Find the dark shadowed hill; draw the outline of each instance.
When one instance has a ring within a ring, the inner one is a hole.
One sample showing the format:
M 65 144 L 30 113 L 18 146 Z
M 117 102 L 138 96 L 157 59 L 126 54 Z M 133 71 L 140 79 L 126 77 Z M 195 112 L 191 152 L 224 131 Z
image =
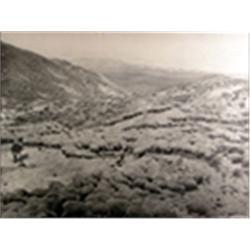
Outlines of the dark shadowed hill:
M 32 118 L 37 117 L 37 111 L 41 119 L 44 118 L 48 119 L 48 114 L 49 108 L 52 113 L 50 117 L 63 115 L 64 121 L 68 119 L 72 121 L 70 115 L 74 114 L 74 120 L 80 123 L 83 121 L 90 120 L 95 116 L 103 117 L 98 115 L 100 112 L 111 117 L 117 112 L 121 112 L 119 108 L 125 108 L 125 104 L 128 100 L 128 95 L 122 90 L 117 87 L 103 76 L 94 72 L 90 71 L 78 66 L 75 66 L 66 61 L 58 60 L 51 60 L 39 55 L 13 46 L 5 43 L 1 43 L 1 59 L 2 63 L 1 72 L 2 77 L 1 82 L 3 102 L 4 108 L 9 109 L 18 109 L 15 111 L 25 112 L 25 115 L 32 112 Z M 113 113 L 112 105 L 117 107 Z M 74 113 L 79 112 L 79 114 Z

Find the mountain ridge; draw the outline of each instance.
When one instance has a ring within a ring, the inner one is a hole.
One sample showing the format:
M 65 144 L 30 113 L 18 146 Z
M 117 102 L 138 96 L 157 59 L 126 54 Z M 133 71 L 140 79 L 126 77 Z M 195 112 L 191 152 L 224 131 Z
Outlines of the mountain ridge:
M 79 58 L 72 61 L 76 64 L 86 68 L 90 70 L 94 70 L 99 72 L 106 76 L 118 85 L 135 94 L 142 97 L 151 95 L 157 92 L 168 88 L 178 84 L 189 83 L 187 82 L 202 80 L 203 77 L 210 77 L 224 75 L 222 74 L 199 71 L 178 69 L 170 69 L 156 66 L 152 66 L 136 63 L 130 63 L 120 60 L 105 58 Z

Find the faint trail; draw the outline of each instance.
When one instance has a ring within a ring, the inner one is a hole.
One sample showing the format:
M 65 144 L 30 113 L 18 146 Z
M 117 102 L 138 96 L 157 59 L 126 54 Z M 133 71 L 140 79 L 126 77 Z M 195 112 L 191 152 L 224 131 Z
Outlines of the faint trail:
M 118 119 L 111 121 L 108 122 L 103 125 L 104 126 L 113 126 L 117 124 L 121 123 L 125 121 L 133 119 L 139 116 L 141 116 L 145 113 L 141 111 L 139 111 L 134 113 L 128 114 L 127 114 Z
M 126 121 L 133 119 L 137 117 L 142 116 L 146 114 L 156 114 L 168 111 L 172 109 L 169 105 L 168 106 L 159 108 L 150 108 L 140 111 L 139 111 L 132 113 L 126 114 L 119 118 L 115 120 L 110 121 L 104 124 L 103 126 L 112 126 L 123 122 Z

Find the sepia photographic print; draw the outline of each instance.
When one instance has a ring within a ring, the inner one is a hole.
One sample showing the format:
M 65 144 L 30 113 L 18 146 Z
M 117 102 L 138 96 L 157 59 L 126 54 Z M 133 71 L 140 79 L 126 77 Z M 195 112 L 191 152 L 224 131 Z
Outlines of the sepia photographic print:
M 0 214 L 2 218 L 236 218 L 249 217 L 249 157 L 248 153 L 249 139 L 248 56 L 248 34 L 207 33 L 75 32 L 1 32 L 1 118 Z

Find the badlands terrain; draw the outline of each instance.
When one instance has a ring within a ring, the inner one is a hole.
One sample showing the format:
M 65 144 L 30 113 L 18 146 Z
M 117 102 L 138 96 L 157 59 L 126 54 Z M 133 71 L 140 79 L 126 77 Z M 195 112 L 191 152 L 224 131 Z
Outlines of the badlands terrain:
M 248 181 L 249 172 L 248 143 L 249 138 L 248 129 L 248 83 L 246 79 L 233 78 L 220 74 L 213 74 L 179 71 L 171 71 L 100 60 L 98 65 L 91 60 L 81 59 L 72 63 L 57 59 L 49 59 L 37 54 L 17 48 L 5 43 L 1 43 L 1 92 L 2 97 L 1 126 L 1 217 L 8 217 L 185 217 L 248 217 L 249 192 Z M 24 151 L 26 155 L 25 166 L 13 162 L 10 149 L 15 139 L 23 137 Z

